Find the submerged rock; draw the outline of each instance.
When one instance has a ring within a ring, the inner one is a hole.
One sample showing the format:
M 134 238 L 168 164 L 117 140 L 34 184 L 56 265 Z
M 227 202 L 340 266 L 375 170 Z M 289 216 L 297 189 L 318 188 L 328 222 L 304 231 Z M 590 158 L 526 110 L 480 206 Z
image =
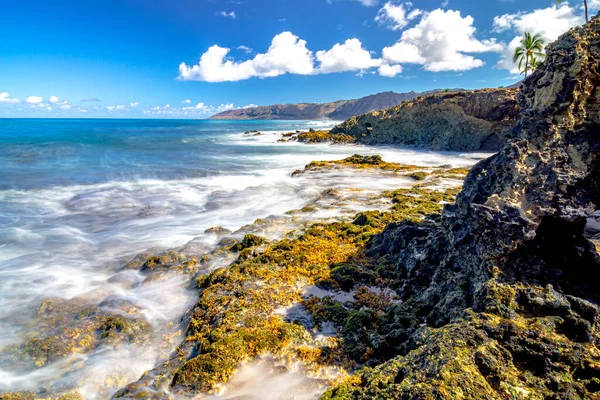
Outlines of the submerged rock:
M 570 31 L 548 47 L 546 61 L 526 80 L 517 98 L 522 115 L 511 141 L 496 155 L 479 163 L 469 173 L 455 205 L 447 205 L 438 222 L 390 224 L 371 244 L 369 254 L 387 267 L 387 274 L 393 279 L 402 303 L 389 308 L 369 340 L 377 360 L 390 359 L 372 368 L 364 368 L 346 382 L 324 394 L 325 399 L 417 398 L 464 399 L 548 398 L 557 399 L 596 398 L 600 396 L 600 352 L 596 347 L 600 340 L 600 257 L 596 247 L 585 235 L 586 222 L 600 206 L 600 91 L 600 19 L 596 18 L 585 26 Z
M 343 135 L 352 137 L 358 142 L 368 144 L 397 144 L 437 150 L 472 151 L 494 151 L 500 149 L 508 140 L 511 129 L 515 126 L 519 113 L 515 97 L 517 89 L 483 89 L 483 90 L 442 93 L 423 96 L 388 109 L 375 111 L 352 118 L 331 129 L 331 135 Z

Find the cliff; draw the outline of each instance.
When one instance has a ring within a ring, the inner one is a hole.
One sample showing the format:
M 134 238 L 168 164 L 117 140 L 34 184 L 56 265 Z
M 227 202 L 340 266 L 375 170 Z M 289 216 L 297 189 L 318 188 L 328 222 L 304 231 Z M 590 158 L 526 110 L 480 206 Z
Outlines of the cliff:
M 302 120 L 325 119 L 344 120 L 348 118 L 375 110 L 394 106 L 408 100 L 411 100 L 422 95 L 439 91 L 440 90 L 428 92 L 420 93 L 412 91 L 407 93 L 384 92 L 354 100 L 344 100 L 327 103 L 316 103 L 282 104 L 231 110 L 214 115 L 210 119 L 262 120 Z
M 375 353 L 398 355 L 386 362 L 363 370 L 345 383 L 327 393 L 323 398 L 348 399 L 393 398 L 400 399 L 476 399 L 538 398 L 565 399 L 599 398 L 600 392 L 600 353 L 597 346 L 600 341 L 600 262 L 595 211 L 600 207 L 600 90 L 600 19 L 596 18 L 585 26 L 571 30 L 548 47 L 546 61 L 526 80 L 517 98 L 522 117 L 514 132 L 514 137 L 499 153 L 475 166 L 468 175 L 455 204 L 447 206 L 438 221 L 418 223 L 406 221 L 389 225 L 371 244 L 369 254 L 386 267 L 386 275 L 393 281 L 402 303 L 390 308 L 371 333 L 370 339 Z
M 290 364 L 330 385 L 321 372 L 333 369 L 355 372 L 323 395 L 323 399 L 598 399 L 600 392 L 600 262 L 597 211 L 600 205 L 600 19 L 596 19 L 585 26 L 572 30 L 549 47 L 546 61 L 524 83 L 516 98 L 521 115 L 501 151 L 471 168 L 455 201 L 456 185 L 442 191 L 439 186 L 462 178 L 465 171 L 443 167 L 428 169 L 385 162 L 377 157 L 354 156 L 342 161 L 311 163 L 295 177 L 340 168 L 401 174 L 420 183 L 376 196 L 391 201 L 391 209 L 360 212 L 352 221 L 320 222 L 272 243 L 248 233 L 241 242 L 222 240 L 221 248 L 201 259 L 204 264 L 228 254 L 238 258 L 229 266 L 198 275 L 199 300 L 190 314 L 187 337 L 174 356 L 116 394 L 115 398 L 147 397 L 164 398 L 174 394 L 188 395 L 218 389 L 233 377 L 240 364 L 268 354 L 274 361 L 274 370 L 285 372 Z M 314 203 L 291 213 L 293 219 L 322 207 L 340 207 L 350 201 L 348 196 L 329 188 Z M 479 116 L 477 108 L 491 109 L 485 98 L 498 98 L 498 91 L 479 91 L 480 101 L 460 109 Z M 317 334 L 326 322 L 337 336 L 321 340 Z M 183 268 L 166 256 L 160 268 Z M 466 94 L 433 96 L 428 101 L 449 100 Z M 315 287 L 330 294 L 319 298 L 307 290 Z M 273 221 L 258 220 L 256 234 Z
M 518 89 L 482 89 L 482 90 L 432 94 L 414 99 L 388 109 L 373 111 L 350 119 L 332 129 L 332 134 L 344 134 L 354 136 L 358 142 L 369 144 L 394 144 L 439 150 L 472 151 L 482 150 L 486 151 L 490 150 L 495 151 L 505 144 L 519 114 L 515 96 Z

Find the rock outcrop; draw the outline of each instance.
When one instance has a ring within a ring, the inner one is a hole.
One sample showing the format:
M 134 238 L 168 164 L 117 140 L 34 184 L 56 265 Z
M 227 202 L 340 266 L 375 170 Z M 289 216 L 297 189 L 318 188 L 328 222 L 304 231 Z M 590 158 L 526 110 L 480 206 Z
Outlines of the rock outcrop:
M 395 283 L 396 292 L 403 302 L 386 310 L 378 329 L 369 333 L 371 352 L 380 355 L 380 359 L 398 354 L 384 363 L 362 370 L 343 384 L 325 394 L 324 398 L 347 399 L 393 398 L 398 399 L 587 399 L 600 398 L 600 261 L 597 240 L 593 237 L 594 213 L 600 206 L 600 19 L 596 18 L 584 26 L 572 30 L 548 47 L 546 61 L 526 80 L 516 99 L 522 116 L 515 130 L 513 139 L 497 154 L 475 166 L 469 174 L 455 204 L 446 207 L 438 221 L 418 223 L 407 221 L 391 224 L 372 243 L 369 251 Z M 380 126 L 392 126 L 395 116 L 402 121 L 417 108 L 424 110 L 464 95 L 458 94 L 435 96 L 405 104 L 377 123 L 367 115 L 361 118 L 346 133 L 373 120 L 372 143 Z M 482 98 L 500 96 L 498 91 L 478 92 Z M 489 108 L 483 101 L 476 107 Z
M 440 92 L 442 90 L 434 90 L 427 92 L 420 93 L 412 91 L 405 93 L 385 92 L 376 94 L 353 100 L 343 100 L 325 103 L 314 103 L 282 104 L 254 107 L 224 111 L 211 117 L 211 119 L 242 120 L 312 120 L 323 119 L 344 120 L 348 118 L 375 110 L 391 107 L 423 95 Z
M 483 90 L 442 93 L 423 96 L 388 109 L 370 112 L 350 119 L 332 129 L 332 134 L 344 134 L 354 136 L 358 142 L 369 144 L 393 144 L 438 150 L 473 151 L 498 151 L 506 142 L 519 116 L 519 112 L 515 97 L 518 89 L 481 89 Z

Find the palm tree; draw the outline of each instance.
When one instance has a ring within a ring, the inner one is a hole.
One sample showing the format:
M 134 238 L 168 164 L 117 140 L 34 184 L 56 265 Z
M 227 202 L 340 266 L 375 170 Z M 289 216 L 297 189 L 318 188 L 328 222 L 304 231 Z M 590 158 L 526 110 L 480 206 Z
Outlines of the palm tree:
M 587 0 L 584 0 L 585 17 L 587 23 L 588 21 L 589 23 L 588 12 L 588 7 Z M 557 0 L 557 3 L 560 4 L 561 2 L 561 0 Z
M 538 59 L 534 56 L 533 55 L 530 61 L 530 64 L 531 72 L 534 72 L 538 67 L 541 62 L 542 61 Z
M 544 57 L 543 50 L 544 42 L 539 33 L 533 36 L 527 31 L 521 41 L 521 45 L 514 50 L 513 61 L 518 63 L 519 71 L 523 71 L 526 78 L 531 65 L 531 59 L 540 59 Z

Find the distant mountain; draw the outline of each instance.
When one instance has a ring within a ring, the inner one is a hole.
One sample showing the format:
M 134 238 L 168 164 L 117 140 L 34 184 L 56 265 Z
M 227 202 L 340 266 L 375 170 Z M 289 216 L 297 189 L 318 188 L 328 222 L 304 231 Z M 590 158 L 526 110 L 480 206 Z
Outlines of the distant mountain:
M 384 92 L 354 100 L 343 100 L 327 103 L 314 103 L 282 104 L 231 110 L 214 115 L 209 119 L 230 120 L 234 119 L 243 120 L 306 120 L 327 119 L 342 120 L 376 110 L 393 107 L 405 101 L 411 100 L 422 95 L 442 92 L 442 90 L 434 90 L 420 93 L 412 91 L 407 93 Z M 455 91 L 461 89 L 452 89 L 449 91 Z

